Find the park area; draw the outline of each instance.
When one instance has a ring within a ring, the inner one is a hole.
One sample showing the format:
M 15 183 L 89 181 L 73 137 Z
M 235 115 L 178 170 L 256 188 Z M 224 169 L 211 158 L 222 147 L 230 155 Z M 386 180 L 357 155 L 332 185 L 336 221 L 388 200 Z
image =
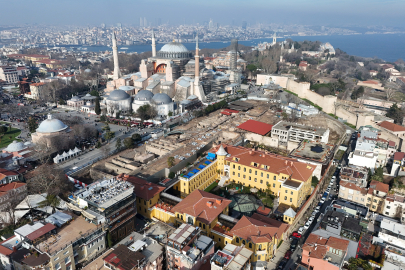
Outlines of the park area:
M 0 122 L 2 125 L 0 129 L 0 148 L 2 148 L 6 147 L 12 142 L 15 140 L 20 141 L 20 140 L 15 138 L 21 134 L 21 130 L 16 128 L 11 127 L 8 123 L 2 122 Z

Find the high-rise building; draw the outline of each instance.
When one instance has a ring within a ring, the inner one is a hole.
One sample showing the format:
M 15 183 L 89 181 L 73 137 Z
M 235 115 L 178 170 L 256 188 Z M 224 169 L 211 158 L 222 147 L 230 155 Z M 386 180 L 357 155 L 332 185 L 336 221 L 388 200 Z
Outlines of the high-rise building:
M 209 29 L 212 29 L 210 30 L 214 29 L 215 25 L 214 27 L 214 23 L 212 19 L 210 19 L 209 24 Z
M 144 18 L 140 17 L 140 27 L 141 27 L 145 26 L 143 24 L 143 19 Z
M 242 21 L 242 29 L 246 29 L 247 27 L 247 22 L 246 21 Z
M 102 26 L 100 27 L 104 29 L 106 25 L 104 24 L 106 23 L 102 23 L 101 25 Z
M 236 70 L 237 68 L 237 62 L 238 44 L 238 40 L 236 39 L 232 39 L 231 42 L 231 49 L 230 54 L 231 52 L 230 59 L 230 70 Z
M 120 28 L 122 28 L 122 24 L 121 23 L 117 23 L 117 27 Z
M 144 21 L 143 26 L 146 27 L 148 26 L 146 17 L 144 17 Z

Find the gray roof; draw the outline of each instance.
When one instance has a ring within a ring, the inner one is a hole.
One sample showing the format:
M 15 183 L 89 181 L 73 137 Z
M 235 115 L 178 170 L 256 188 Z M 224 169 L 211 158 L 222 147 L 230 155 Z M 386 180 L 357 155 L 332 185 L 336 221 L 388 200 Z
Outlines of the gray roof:
M 186 88 L 190 86 L 190 82 L 189 82 L 185 80 L 181 80 L 176 84 L 182 87 L 185 87 Z
M 81 99 L 77 96 L 73 96 L 71 99 L 71 101 L 78 101 Z
M 17 152 L 22 150 L 26 148 L 26 147 L 23 142 L 19 142 L 15 140 L 13 142 L 9 144 L 5 150 L 8 152 Z
M 56 132 L 64 130 L 68 128 L 68 126 L 58 119 L 53 119 L 51 114 L 49 114 L 47 119 L 42 122 L 36 130 L 37 132 L 44 133 L 49 133 Z
M 216 153 L 216 155 L 223 156 L 229 155 L 228 154 L 225 150 L 222 145 L 221 145 L 219 149 Z
M 109 95 L 107 99 L 110 100 L 116 101 L 125 100 L 131 97 L 130 96 L 130 95 L 125 92 L 126 91 L 120 90 L 113 90 Z
M 166 44 L 161 48 L 160 52 L 178 53 L 184 52 L 188 52 L 187 48 L 182 44 L 177 42 L 171 42 L 167 44 Z
M 121 86 L 120 85 L 119 90 L 128 91 L 134 90 L 134 87 L 132 86 Z
M 154 94 L 150 91 L 146 90 L 142 90 L 140 91 L 135 95 L 134 100 L 146 101 L 150 101 L 153 98 Z
M 172 103 L 172 100 L 167 94 L 163 93 L 158 93 L 154 95 L 152 99 L 155 103 L 159 105 L 162 104 L 168 104 Z

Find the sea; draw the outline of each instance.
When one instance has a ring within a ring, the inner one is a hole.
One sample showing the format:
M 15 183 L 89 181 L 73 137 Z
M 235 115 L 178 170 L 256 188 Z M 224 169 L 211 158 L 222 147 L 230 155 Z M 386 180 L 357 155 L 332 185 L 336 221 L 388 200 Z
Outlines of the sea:
M 405 34 L 361 34 L 357 35 L 350 35 L 306 36 L 297 36 L 285 37 L 297 41 L 305 41 L 303 40 L 314 41 L 329 42 L 336 49 L 338 48 L 351 55 L 374 58 L 379 58 L 389 62 L 394 62 L 400 58 L 405 59 Z M 139 45 L 132 45 L 128 46 L 124 45 L 118 47 L 120 51 L 124 51 L 128 53 L 136 52 L 139 53 L 151 51 L 151 44 L 141 44 Z M 63 47 L 79 48 L 77 49 L 96 52 L 111 51 L 111 47 L 107 46 L 67 45 Z M 219 49 L 227 47 L 230 45 L 230 41 L 226 42 L 200 42 L 199 45 L 200 49 L 205 48 Z M 272 42 L 272 37 L 267 38 L 263 38 L 246 41 L 239 41 L 239 43 L 248 46 L 254 46 L 260 43 L 267 42 Z M 188 50 L 195 50 L 195 43 L 183 43 Z M 157 44 L 157 51 L 165 44 Z M 277 40 L 280 41 L 284 41 L 284 37 Z

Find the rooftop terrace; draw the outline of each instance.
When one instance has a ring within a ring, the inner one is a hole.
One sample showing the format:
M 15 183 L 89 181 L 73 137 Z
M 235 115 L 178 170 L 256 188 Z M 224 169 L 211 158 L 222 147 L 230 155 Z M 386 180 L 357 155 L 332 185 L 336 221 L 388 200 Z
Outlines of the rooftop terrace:
M 180 178 L 181 177 L 188 179 L 192 178 L 201 171 L 203 170 L 209 166 L 214 162 L 214 156 L 206 156 L 209 158 L 205 158 L 190 168 L 184 173 L 180 174 Z
M 323 143 L 319 143 L 309 142 L 303 141 L 296 149 L 292 151 L 290 155 L 291 157 L 302 158 L 322 163 L 328 162 L 330 157 L 333 153 L 334 145 L 327 144 Z

